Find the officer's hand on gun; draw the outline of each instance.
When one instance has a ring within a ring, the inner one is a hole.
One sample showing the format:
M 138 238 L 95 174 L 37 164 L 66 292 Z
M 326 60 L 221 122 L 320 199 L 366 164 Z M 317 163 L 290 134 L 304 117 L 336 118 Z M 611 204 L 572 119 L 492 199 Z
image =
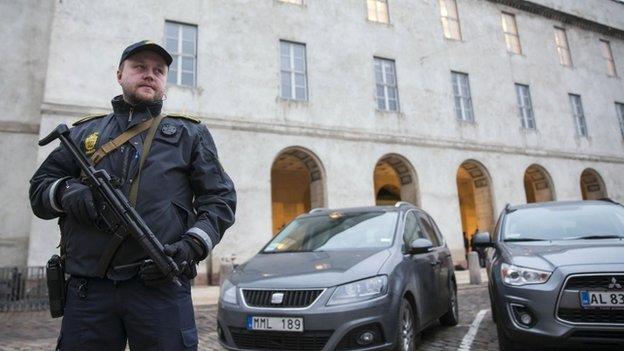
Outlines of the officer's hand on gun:
M 98 212 L 97 212 L 93 197 L 92 192 L 88 186 L 82 183 L 77 179 L 70 179 L 63 182 L 56 194 L 63 210 L 83 224 L 92 224 L 98 217 Z
M 164 245 L 164 253 L 173 258 L 183 274 L 189 279 L 193 279 L 197 274 L 196 266 L 197 258 L 202 257 L 203 249 L 200 244 L 188 235 L 184 235 L 182 239 L 174 243 Z M 164 284 L 170 282 L 170 278 L 165 276 L 152 261 L 148 261 L 140 266 L 139 276 L 146 286 L 154 286 Z

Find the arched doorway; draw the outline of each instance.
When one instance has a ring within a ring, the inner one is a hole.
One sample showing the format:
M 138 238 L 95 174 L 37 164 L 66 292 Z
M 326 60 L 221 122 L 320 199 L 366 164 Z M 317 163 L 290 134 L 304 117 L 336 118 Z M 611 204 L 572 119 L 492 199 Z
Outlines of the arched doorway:
M 591 168 L 587 168 L 581 173 L 580 183 L 581 191 L 583 200 L 593 200 L 607 197 L 607 192 L 602 178 L 598 172 Z
M 418 206 L 419 205 L 418 196 L 418 188 L 416 174 L 411 164 L 403 157 L 397 154 L 388 154 L 379 159 L 374 170 L 374 184 L 375 202 L 376 206 L 393 205 L 399 201 L 406 201 Z
M 462 227 L 462 233 L 464 240 L 464 245 L 466 252 L 470 251 L 470 241 L 476 232 L 492 232 L 494 225 L 494 207 L 492 197 L 491 180 L 486 168 L 480 162 L 473 160 L 467 160 L 460 165 L 457 174 L 457 185 Z
M 555 197 L 554 187 L 550 176 L 544 168 L 536 164 L 533 164 L 526 169 L 524 176 L 524 184 L 527 203 L 554 201 Z
M 325 206 L 325 192 L 323 167 L 318 158 L 309 150 L 299 147 L 291 147 L 280 152 L 273 163 L 271 170 L 271 195 L 272 201 L 273 235 L 298 215 L 309 211 L 313 208 Z

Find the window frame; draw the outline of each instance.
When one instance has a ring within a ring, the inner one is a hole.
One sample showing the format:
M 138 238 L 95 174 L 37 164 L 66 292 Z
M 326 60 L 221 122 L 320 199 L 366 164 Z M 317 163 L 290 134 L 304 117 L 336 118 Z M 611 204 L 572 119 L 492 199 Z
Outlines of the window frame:
M 516 101 L 518 106 L 519 116 L 521 120 L 521 127 L 526 130 L 536 130 L 537 128 L 535 120 L 535 116 L 530 91 L 530 86 L 527 84 L 515 83 L 516 97 Z
M 581 95 L 577 94 L 570 93 L 568 94 L 573 117 L 575 125 L 576 132 L 576 136 L 588 138 L 588 130 L 587 123 L 582 104 Z M 580 124 L 581 120 L 583 125 Z M 578 104 L 575 103 L 578 102 Z
M 198 51 L 198 27 L 197 25 L 174 21 L 169 20 L 165 20 L 164 37 L 165 47 L 171 55 L 173 59 L 172 66 L 175 65 L 174 69 L 168 69 L 167 83 L 169 84 L 187 87 L 197 87 L 197 79 L 198 71 L 197 73 Z M 193 45 L 194 43 L 194 54 L 192 55 L 183 52 L 183 42 L 188 40 L 183 40 L 183 35 L 184 27 L 191 28 L 194 30 Z M 184 58 L 193 58 L 193 71 L 184 70 L 182 67 Z M 193 81 L 191 85 L 182 83 L 182 73 L 193 73 Z M 176 26 L 176 39 L 167 35 L 167 25 L 172 25 Z M 175 39 L 177 44 L 177 48 L 175 52 L 169 49 L 167 43 L 167 39 Z M 169 79 L 169 75 L 173 70 L 175 73 L 175 82 L 171 82 Z
M 299 101 L 304 102 L 309 100 L 308 74 L 307 63 L 307 45 L 303 43 L 279 39 L 279 53 L 280 59 L 279 63 L 280 67 L 279 95 L 281 99 L 291 101 Z M 303 54 L 302 58 L 303 62 L 303 71 L 297 71 L 294 63 L 295 59 L 295 46 L 299 46 L 303 48 Z M 286 73 L 290 78 L 290 97 L 284 97 L 283 92 L 282 75 Z M 296 85 L 296 78 L 297 74 L 303 74 L 304 80 L 303 79 L 304 98 L 297 98 L 297 88 L 302 86 Z M 288 45 L 289 51 L 289 70 L 284 70 L 282 61 L 284 58 L 282 54 L 282 45 Z
M 616 116 L 617 114 L 620 129 L 622 138 L 624 138 L 624 103 L 616 102 L 615 101 L 616 112 Z
M 443 35 L 445 39 L 461 41 L 462 37 L 461 25 L 460 23 L 458 9 L 456 0 L 439 0 L 441 22 L 442 22 Z M 450 22 L 454 22 L 457 30 L 457 37 L 454 36 L 455 33 L 451 30 Z M 451 17 L 448 5 L 452 3 L 452 9 L 453 7 L 455 17 Z M 445 10 L 447 14 L 445 17 L 443 10 Z M 449 32 L 447 36 L 447 28 Z
M 469 80 L 469 74 L 457 71 L 451 71 L 451 80 L 453 92 L 453 106 L 455 111 L 456 119 L 459 121 L 473 123 L 475 122 L 474 109 L 472 102 L 472 97 Z M 461 78 L 465 79 L 465 91 L 462 91 L 462 84 L 455 78 Z M 457 99 L 459 99 L 460 105 L 460 110 L 457 109 Z M 459 96 L 457 93 L 459 90 Z
M 522 55 L 522 47 L 519 35 L 519 32 L 516 19 L 516 15 L 512 13 L 506 12 L 501 12 L 502 27 L 507 50 L 508 52 L 520 55 Z M 506 28 L 508 23 L 504 20 L 507 18 L 510 18 L 512 22 L 511 22 L 514 32 L 509 32 Z M 515 47 L 511 47 L 509 39 L 514 39 L 517 44 L 517 52 L 515 51 Z
M 573 67 L 573 63 L 571 55 L 571 51 L 569 46 L 569 42 L 567 36 L 567 32 L 565 28 L 555 26 L 555 41 L 556 49 L 558 56 L 560 64 L 565 67 Z M 559 41 L 562 41 L 565 46 L 560 45 Z M 562 37 L 561 38 L 556 34 L 561 33 Z
M 607 75 L 611 77 L 618 77 L 617 69 L 616 67 L 614 58 L 611 46 L 609 41 L 605 39 L 598 39 L 601 43 L 601 53 L 603 58 L 606 62 L 607 66 Z
M 387 112 L 400 112 L 400 105 L 397 73 L 395 60 L 375 56 L 374 59 L 375 94 L 375 102 L 377 110 Z M 394 80 L 393 85 L 387 83 L 388 77 L 386 63 L 391 64 Z M 379 107 L 379 101 L 380 97 L 378 94 L 379 85 L 383 87 L 384 96 L 383 97 L 384 105 L 383 109 Z M 380 83 L 377 79 L 377 65 L 379 61 L 381 72 L 382 80 Z M 395 99 L 389 99 L 389 89 L 394 89 L 395 93 Z M 396 109 L 390 109 L 390 100 L 395 100 Z

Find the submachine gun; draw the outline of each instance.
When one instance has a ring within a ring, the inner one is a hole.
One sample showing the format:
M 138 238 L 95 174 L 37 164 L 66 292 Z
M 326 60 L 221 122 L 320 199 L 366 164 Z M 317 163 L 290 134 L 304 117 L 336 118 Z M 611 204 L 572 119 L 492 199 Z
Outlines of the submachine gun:
M 126 196 L 112 185 L 110 175 L 103 169 L 96 170 L 90 160 L 71 138 L 69 128 L 64 124 L 60 124 L 47 136 L 38 142 L 39 146 L 44 146 L 57 139 L 67 148 L 82 171 L 85 184 L 89 186 L 93 194 L 100 217 L 97 227 L 111 233 L 114 240 L 122 241 L 128 234 L 137 241 L 149 258 L 141 263 L 147 263 L 151 260 L 166 277 L 179 286 L 181 285 L 179 277 L 182 273 L 180 269 L 173 259 L 164 253 L 164 248 L 138 213 L 130 204 Z M 104 269 L 98 268 L 98 274 L 104 276 L 109 262 L 105 262 Z M 105 252 L 103 256 L 112 257 L 113 252 L 109 253 Z M 51 292 L 50 298 L 57 295 Z

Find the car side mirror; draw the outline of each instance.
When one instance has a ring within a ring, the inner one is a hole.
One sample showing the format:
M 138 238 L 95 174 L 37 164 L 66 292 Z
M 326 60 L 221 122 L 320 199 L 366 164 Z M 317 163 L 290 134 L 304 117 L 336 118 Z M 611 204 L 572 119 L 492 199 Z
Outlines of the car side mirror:
M 472 241 L 472 246 L 475 247 L 492 247 L 495 245 L 494 244 L 491 239 L 489 232 L 480 232 L 473 236 Z
M 430 240 L 422 238 L 420 238 L 412 241 L 409 245 L 408 249 L 408 253 L 413 254 L 418 254 L 430 252 L 433 247 L 433 243 Z

